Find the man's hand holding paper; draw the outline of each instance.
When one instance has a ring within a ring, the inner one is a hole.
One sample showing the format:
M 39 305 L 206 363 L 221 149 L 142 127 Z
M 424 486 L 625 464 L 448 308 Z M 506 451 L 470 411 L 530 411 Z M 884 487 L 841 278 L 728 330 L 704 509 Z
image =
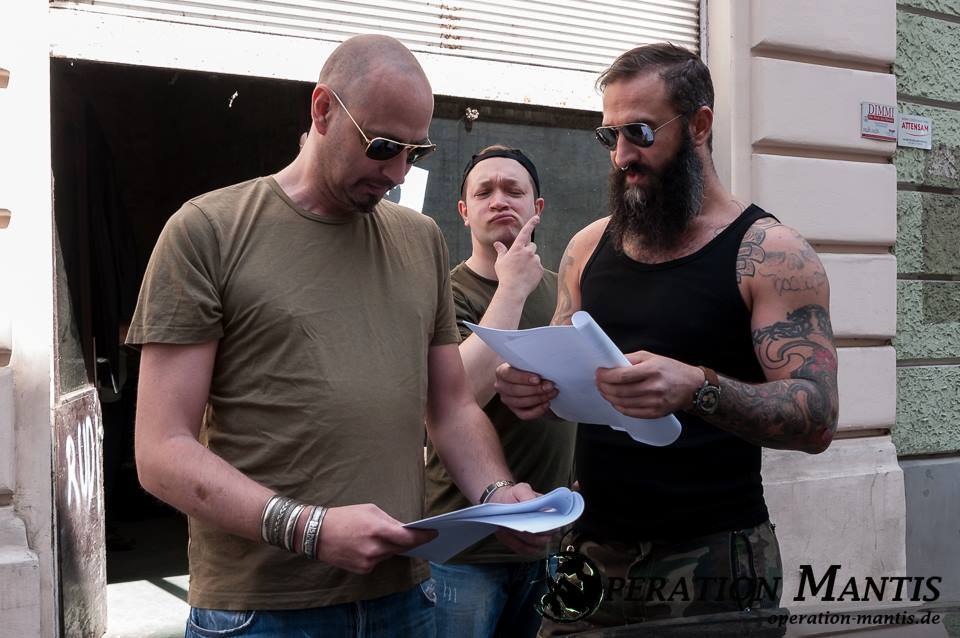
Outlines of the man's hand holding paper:
M 552 532 L 534 533 L 516 531 L 506 528 L 499 528 L 496 533 L 497 538 L 505 545 L 519 554 L 528 555 L 535 555 L 542 554 L 552 538 Z M 523 502 L 541 496 L 526 483 L 518 483 L 518 484 L 497 490 L 487 502 L 491 503 L 510 504 Z
M 503 363 L 497 369 L 496 374 L 497 378 L 494 387 L 501 397 L 501 401 L 505 404 L 521 419 L 530 420 L 543 416 L 550 411 L 550 401 L 558 395 L 558 391 L 551 381 L 543 379 L 535 373 L 515 368 L 508 363 Z
M 509 538 L 514 541 L 510 546 L 521 553 L 532 554 L 542 554 L 551 537 L 551 532 L 571 524 L 577 520 L 583 512 L 584 504 L 582 496 L 564 487 L 556 488 L 547 494 L 538 496 L 534 499 L 526 499 L 527 495 L 533 493 L 527 485 L 519 490 L 498 489 L 499 500 L 493 498 L 485 504 L 473 506 L 406 524 L 405 528 L 437 530 L 439 536 L 426 544 L 410 549 L 405 555 L 426 558 L 435 562 L 442 563 L 492 533 L 497 532 L 500 539 Z M 508 531 L 513 533 L 506 536 L 501 534 Z
M 659 418 L 690 406 L 692 396 L 702 383 L 705 376 L 700 369 L 669 358 L 643 351 L 625 355 L 632 366 L 617 368 L 598 368 L 597 373 L 597 387 L 601 394 L 618 412 L 631 417 L 646 419 Z
M 669 445 L 680 435 L 681 425 L 671 412 L 684 406 L 681 394 L 690 398 L 697 387 L 689 370 L 700 373 L 698 369 L 647 353 L 633 353 L 633 360 L 626 358 L 586 312 L 580 311 L 572 315 L 572 325 L 513 331 L 496 330 L 468 324 L 470 328 L 509 364 L 498 367 L 495 387 L 504 403 L 523 419 L 537 418 L 551 410 L 561 418 L 587 424 L 603 424 L 625 432 L 636 441 L 657 446 Z

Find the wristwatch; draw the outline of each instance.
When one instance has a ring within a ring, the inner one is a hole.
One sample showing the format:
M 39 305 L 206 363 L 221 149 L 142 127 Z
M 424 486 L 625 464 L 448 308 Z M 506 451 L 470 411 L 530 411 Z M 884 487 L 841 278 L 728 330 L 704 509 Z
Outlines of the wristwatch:
M 479 504 L 485 504 L 493 494 L 495 492 L 499 489 L 505 487 L 515 485 L 515 482 L 510 480 L 499 480 L 487 486 L 480 497 Z
M 711 369 L 699 365 L 704 374 L 704 383 L 695 391 L 693 399 L 693 406 L 695 411 L 704 414 L 714 414 L 718 408 L 721 392 L 718 375 Z

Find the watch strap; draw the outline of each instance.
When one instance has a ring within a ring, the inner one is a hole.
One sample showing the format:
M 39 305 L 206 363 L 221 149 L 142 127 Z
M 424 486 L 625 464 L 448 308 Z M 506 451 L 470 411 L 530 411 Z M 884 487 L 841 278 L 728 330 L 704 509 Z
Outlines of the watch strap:
M 704 366 L 698 366 L 703 372 L 705 377 L 705 381 L 710 385 L 714 386 L 719 387 L 720 383 L 719 381 L 719 377 L 715 371 L 711 369 Z

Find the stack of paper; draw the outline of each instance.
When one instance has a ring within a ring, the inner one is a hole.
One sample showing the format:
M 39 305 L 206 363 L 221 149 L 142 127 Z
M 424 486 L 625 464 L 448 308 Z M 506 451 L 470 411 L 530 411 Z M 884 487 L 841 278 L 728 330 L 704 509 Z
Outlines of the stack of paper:
M 470 507 L 406 524 L 407 528 L 434 529 L 440 533 L 437 538 L 404 554 L 442 563 L 495 531 L 500 527 L 522 532 L 541 533 L 564 527 L 576 521 L 583 512 L 584 502 L 581 495 L 562 486 L 537 498 L 514 504 L 489 503 Z
M 619 412 L 600 394 L 595 382 L 596 368 L 612 368 L 630 366 L 629 362 L 612 341 L 586 311 L 577 311 L 572 317 L 572 326 L 551 326 L 522 330 L 499 330 L 463 322 L 481 339 L 502 358 L 516 368 L 533 372 L 555 384 L 560 393 L 549 404 L 553 412 L 562 419 L 580 423 L 604 424 L 627 433 L 636 441 L 656 446 L 664 446 L 673 443 L 680 435 L 681 425 L 673 414 L 657 419 L 641 419 L 627 416 Z

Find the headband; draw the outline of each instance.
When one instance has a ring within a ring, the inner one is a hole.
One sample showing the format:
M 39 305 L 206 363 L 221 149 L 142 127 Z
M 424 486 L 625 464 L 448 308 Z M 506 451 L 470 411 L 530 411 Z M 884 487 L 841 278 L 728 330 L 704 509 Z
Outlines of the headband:
M 534 184 L 536 193 L 536 197 L 540 198 L 540 184 L 538 174 L 535 166 L 531 160 L 519 149 L 510 149 L 506 150 L 498 149 L 474 155 L 464 168 L 460 190 L 463 195 L 466 180 L 468 175 L 478 163 L 489 158 L 500 157 L 511 159 L 522 165 L 529 174 Z

